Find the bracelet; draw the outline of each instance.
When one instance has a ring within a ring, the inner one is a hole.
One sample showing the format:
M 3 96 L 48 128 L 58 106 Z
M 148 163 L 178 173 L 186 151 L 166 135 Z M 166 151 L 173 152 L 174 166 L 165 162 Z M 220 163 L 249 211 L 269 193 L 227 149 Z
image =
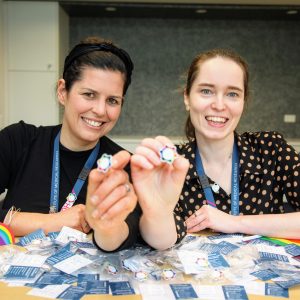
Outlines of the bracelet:
M 8 226 L 10 225 L 14 216 L 17 212 L 20 212 L 20 209 L 18 209 L 14 206 L 12 206 L 8 211 L 8 212 L 5 217 L 3 223 Z

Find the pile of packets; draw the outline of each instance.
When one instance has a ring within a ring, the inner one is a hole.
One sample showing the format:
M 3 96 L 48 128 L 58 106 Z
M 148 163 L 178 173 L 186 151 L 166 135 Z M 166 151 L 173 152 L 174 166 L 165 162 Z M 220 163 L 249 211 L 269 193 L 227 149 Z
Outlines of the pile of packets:
M 257 236 L 246 236 L 239 234 L 217 234 L 209 236 L 200 236 L 188 235 L 179 245 L 164 251 L 155 251 L 142 246 L 113 253 L 106 253 L 97 249 L 85 234 L 65 226 L 60 232 L 50 233 L 47 237 L 41 229 L 19 239 L 18 246 L 0 246 L 0 281 L 5 282 L 10 287 L 25 286 L 32 288 L 27 294 L 42 297 L 64 299 L 80 299 L 86 295 L 107 294 L 115 296 L 140 294 L 143 299 L 218 299 L 248 299 L 248 295 L 266 295 L 289 298 L 289 288 L 300 284 L 300 246 L 293 244 L 282 246 L 277 245 Z

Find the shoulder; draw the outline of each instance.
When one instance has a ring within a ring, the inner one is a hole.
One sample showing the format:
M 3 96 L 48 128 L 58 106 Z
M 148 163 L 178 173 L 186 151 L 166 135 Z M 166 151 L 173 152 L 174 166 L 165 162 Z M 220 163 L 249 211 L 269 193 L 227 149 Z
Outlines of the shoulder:
M 281 133 L 274 131 L 261 131 L 259 132 L 245 132 L 241 135 L 237 135 L 238 145 L 244 147 L 249 145 L 250 146 L 254 148 L 262 148 L 267 147 L 272 148 L 277 147 L 283 144 L 287 144 Z
M 20 122 L 10 125 L 6 127 L 0 131 L 0 138 L 2 141 L 5 140 L 12 145 L 22 145 L 29 144 L 34 140 L 39 137 L 39 136 L 44 137 L 48 136 L 49 139 L 53 131 L 57 131 L 58 132 L 60 126 L 40 126 L 38 127 L 34 125 L 25 123 L 24 121 L 20 121 Z
M 262 131 L 260 132 L 246 132 L 241 135 L 236 135 L 238 143 L 238 147 L 240 152 L 243 157 L 263 157 L 267 156 L 271 158 L 275 159 L 275 157 L 286 157 L 288 161 L 292 155 L 296 159 L 294 160 L 298 160 L 298 154 L 296 150 L 290 145 L 286 141 L 281 133 L 274 131 Z
M 27 141 L 31 139 L 31 137 L 35 135 L 37 128 L 36 126 L 30 124 L 26 124 L 24 121 L 20 121 L 20 122 L 10 125 L 1 130 L 0 135 L 0 139 L 5 139 L 9 142 L 18 141 Z
M 192 140 L 186 141 L 176 145 L 176 146 L 178 153 L 179 154 L 184 156 L 188 156 L 193 154 L 195 149 L 195 141 L 194 139 Z

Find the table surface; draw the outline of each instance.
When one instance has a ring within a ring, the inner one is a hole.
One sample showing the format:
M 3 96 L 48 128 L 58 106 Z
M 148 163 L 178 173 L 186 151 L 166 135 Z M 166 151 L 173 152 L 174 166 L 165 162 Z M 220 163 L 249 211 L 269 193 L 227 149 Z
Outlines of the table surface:
M 9 287 L 6 283 L 0 282 L 0 300 L 27 299 L 50 299 L 48 298 L 40 297 L 27 295 L 27 293 L 33 288 L 29 287 Z M 249 300 L 276 300 L 285 299 L 300 300 L 300 285 L 294 287 L 289 289 L 289 298 L 254 295 L 247 294 Z M 86 295 L 80 298 L 84 300 L 93 299 L 107 299 L 105 300 L 111 299 L 134 300 L 142 300 L 142 295 L 130 295 L 126 296 L 126 295 L 121 296 L 103 295 L 97 295 Z M 182 283 L 190 283 L 195 284 L 195 282 L 189 281 L 187 276 Z M 9 246 L 0 246 L 3 247 L 17 247 L 11 245 Z M 209 235 L 207 232 L 202 235 Z M 164 299 L 156 299 L 159 300 L 166 300 Z
M 0 282 L 0 296 L 1 300 L 24 299 L 50 299 L 48 298 L 44 298 L 33 296 L 26 295 L 27 292 L 32 289 L 29 287 L 9 287 L 4 283 Z M 249 300 L 274 300 L 287 299 L 300 300 L 300 286 L 289 289 L 289 298 L 275 297 L 266 296 L 252 295 L 248 295 Z M 142 296 L 140 295 L 119 296 L 105 295 L 86 295 L 80 299 L 86 300 L 91 299 L 112 299 L 133 300 L 142 300 Z M 162 300 L 161 298 L 156 300 Z

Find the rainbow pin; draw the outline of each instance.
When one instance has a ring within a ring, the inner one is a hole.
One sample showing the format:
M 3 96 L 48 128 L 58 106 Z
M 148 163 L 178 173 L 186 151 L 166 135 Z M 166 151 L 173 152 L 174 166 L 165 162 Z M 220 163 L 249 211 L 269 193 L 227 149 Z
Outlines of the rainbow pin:
M 0 223 L 0 246 L 5 245 L 14 244 L 15 241 L 13 232 L 4 224 L 2 223 Z
M 173 163 L 177 156 L 177 151 L 175 146 L 170 146 L 166 145 L 159 151 L 160 153 L 160 159 L 161 161 L 166 163 L 171 164 Z
M 112 164 L 112 155 L 111 155 L 104 153 L 101 157 L 101 158 L 97 160 L 97 168 L 100 172 L 105 173 L 109 170 Z

